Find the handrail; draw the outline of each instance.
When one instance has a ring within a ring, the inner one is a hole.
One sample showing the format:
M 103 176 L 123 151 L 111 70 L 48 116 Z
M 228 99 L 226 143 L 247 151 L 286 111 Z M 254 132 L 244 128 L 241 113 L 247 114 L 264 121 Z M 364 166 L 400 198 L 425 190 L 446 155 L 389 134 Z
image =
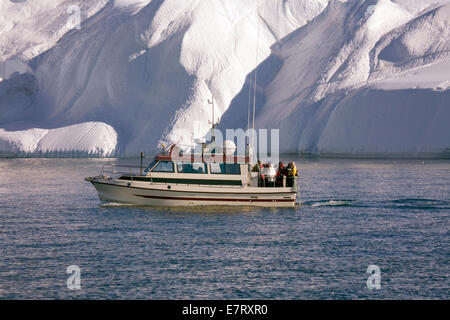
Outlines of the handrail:
M 274 182 L 270 182 L 266 185 L 266 179 L 262 179 L 261 176 L 255 177 L 252 179 L 258 179 L 258 186 L 262 188 L 268 187 L 283 188 L 292 188 L 294 192 L 295 191 L 298 191 L 299 176 L 287 176 L 283 175 L 282 177 L 282 181 L 276 180 Z
M 105 163 L 107 164 L 104 164 L 101 170 L 101 174 L 103 177 L 105 173 L 108 173 L 116 175 L 128 175 L 132 178 L 136 176 L 140 176 L 140 166 L 127 165 L 123 165 L 110 163 Z M 121 168 L 126 170 L 115 170 L 115 168 Z M 132 169 L 137 169 L 134 173 Z M 107 168 L 110 167 L 110 169 Z

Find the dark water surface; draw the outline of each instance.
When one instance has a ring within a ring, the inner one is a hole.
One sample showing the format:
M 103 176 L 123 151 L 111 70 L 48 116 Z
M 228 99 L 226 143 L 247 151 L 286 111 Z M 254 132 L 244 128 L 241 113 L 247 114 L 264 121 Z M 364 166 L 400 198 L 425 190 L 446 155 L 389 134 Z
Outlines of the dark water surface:
M 301 206 L 292 209 L 212 208 L 154 208 L 101 205 L 94 188 L 82 179 L 97 174 L 106 159 L 0 159 L 0 298 L 33 298 L 144 299 L 242 299 L 370 299 L 374 298 L 403 299 L 431 298 L 449 299 L 450 241 L 449 233 L 450 203 L 450 161 L 352 160 L 296 160 L 301 173 Z M 66 287 L 68 265 L 78 265 L 81 270 L 81 290 L 71 291 Z M 381 268 L 381 290 L 368 290 L 366 282 L 369 275 L 365 272 L 370 264 Z

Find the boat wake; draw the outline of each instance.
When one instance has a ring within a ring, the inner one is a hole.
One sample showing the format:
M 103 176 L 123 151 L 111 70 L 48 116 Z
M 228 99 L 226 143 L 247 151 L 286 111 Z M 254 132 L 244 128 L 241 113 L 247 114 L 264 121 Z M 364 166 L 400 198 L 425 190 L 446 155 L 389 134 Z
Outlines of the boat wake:
M 327 200 L 321 200 L 307 201 L 300 203 L 303 205 L 315 208 L 316 207 L 348 207 L 371 208 L 387 208 L 394 209 L 431 210 L 439 209 L 446 210 L 450 209 L 450 201 L 431 199 L 409 198 L 403 198 L 401 199 L 370 201 L 350 200 L 341 200 L 337 199 Z
M 351 206 L 354 201 L 355 200 L 320 200 L 318 201 L 310 201 L 302 202 L 303 205 L 314 207 L 334 206 Z
M 398 199 L 389 201 L 386 203 L 386 207 L 397 209 L 450 209 L 450 202 L 443 200 L 428 199 L 412 198 L 408 198 L 406 199 Z
M 112 202 L 106 202 L 101 204 L 101 207 L 132 207 L 137 206 L 135 205 L 126 203 Z

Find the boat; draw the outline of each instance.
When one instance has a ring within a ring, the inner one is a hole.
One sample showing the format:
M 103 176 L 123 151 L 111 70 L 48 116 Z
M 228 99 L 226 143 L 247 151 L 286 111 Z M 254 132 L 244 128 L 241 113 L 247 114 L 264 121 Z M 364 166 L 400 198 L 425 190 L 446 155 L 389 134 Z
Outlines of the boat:
M 298 189 L 298 177 L 284 175 L 276 177 L 267 173 L 267 168 L 251 164 L 248 156 L 209 153 L 187 155 L 182 155 L 177 146 L 172 146 L 169 152 L 164 152 L 154 157 L 150 164 L 142 167 L 142 156 L 140 166 L 123 166 L 116 164 L 105 164 L 99 176 L 86 178 L 96 189 L 102 201 L 150 206 L 200 206 L 204 205 L 227 206 L 292 207 L 296 205 Z
M 289 171 L 280 167 L 277 173 L 271 164 L 261 165 L 255 161 L 256 157 L 252 149 L 254 138 L 249 137 L 246 146 L 245 155 L 234 154 L 236 147 L 233 141 L 227 140 L 223 143 L 216 141 L 215 131 L 214 98 L 207 102 L 212 105 L 211 140 L 208 145 L 203 141 L 197 144 L 202 147 L 200 152 L 195 153 L 195 147 L 185 154 L 181 147 L 173 144 L 167 148 L 163 147 L 163 152 L 153 158 L 151 163 L 144 169 L 143 164 L 144 156 L 141 152 L 141 163 L 139 167 L 122 166 L 115 164 L 105 164 L 99 176 L 86 178 L 96 189 L 101 200 L 105 201 L 150 206 L 199 206 L 203 205 L 228 206 L 292 207 L 296 205 L 298 190 L 298 179 L 295 166 Z M 254 80 L 253 111 L 252 132 L 255 133 L 256 77 L 255 67 Z M 248 122 L 247 127 L 250 128 L 250 113 L 251 95 L 249 95 Z M 258 54 L 255 62 L 258 66 Z M 258 26 L 258 43 L 259 41 L 259 24 Z

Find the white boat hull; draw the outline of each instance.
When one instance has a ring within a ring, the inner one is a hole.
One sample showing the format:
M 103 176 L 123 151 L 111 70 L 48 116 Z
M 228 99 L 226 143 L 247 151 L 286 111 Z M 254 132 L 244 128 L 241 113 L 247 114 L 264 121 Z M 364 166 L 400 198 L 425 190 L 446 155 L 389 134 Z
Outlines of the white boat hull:
M 130 182 L 112 179 L 106 179 L 102 177 L 95 177 L 88 180 L 93 184 L 97 191 L 101 200 L 105 201 L 150 206 L 194 206 L 211 205 L 274 207 L 293 207 L 296 203 L 296 192 L 291 188 L 269 188 L 247 187 L 225 186 L 209 186 L 178 184 L 154 183 L 135 181 Z

